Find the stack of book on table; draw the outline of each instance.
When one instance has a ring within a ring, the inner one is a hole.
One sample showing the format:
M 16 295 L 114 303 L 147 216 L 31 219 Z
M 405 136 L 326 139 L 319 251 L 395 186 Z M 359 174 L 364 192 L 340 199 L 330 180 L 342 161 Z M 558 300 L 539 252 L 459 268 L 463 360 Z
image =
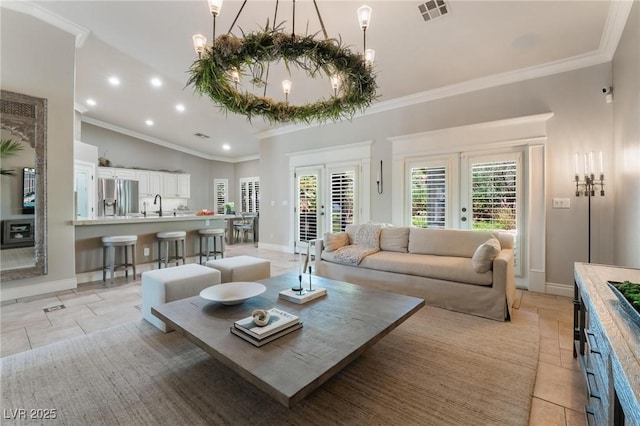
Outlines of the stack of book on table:
M 254 318 L 250 316 L 234 322 L 234 326 L 230 328 L 231 333 L 240 337 L 256 346 L 261 346 L 278 338 L 302 327 L 303 325 L 298 316 L 289 313 L 276 308 L 272 308 L 268 311 L 270 315 L 269 321 L 266 325 L 262 326 L 255 325 Z

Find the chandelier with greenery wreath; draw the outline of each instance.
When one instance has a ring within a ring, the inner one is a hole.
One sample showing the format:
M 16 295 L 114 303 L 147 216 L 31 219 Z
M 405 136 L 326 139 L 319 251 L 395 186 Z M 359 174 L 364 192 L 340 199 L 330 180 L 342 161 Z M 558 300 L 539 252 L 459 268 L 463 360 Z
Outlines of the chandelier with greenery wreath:
M 278 4 L 276 0 L 273 25 L 268 22 L 265 27 L 257 31 L 245 34 L 240 38 L 231 33 L 247 1 L 243 2 L 228 32 L 215 38 L 215 23 L 222 6 L 222 0 L 208 0 L 210 11 L 213 17 L 213 42 L 208 46 L 206 38 L 200 34 L 193 35 L 194 48 L 199 58 L 191 65 L 188 85 L 193 85 L 196 92 L 208 96 L 223 110 L 245 115 L 249 120 L 259 115 L 271 123 L 290 122 L 306 122 L 351 119 L 357 112 L 365 110 L 376 97 L 376 83 L 373 71 L 374 50 L 366 48 L 366 30 L 370 24 L 371 7 L 363 6 L 358 9 L 358 19 L 363 32 L 364 54 L 354 53 L 339 41 L 328 37 L 317 4 L 313 1 L 324 36 L 322 40 L 313 35 L 295 34 L 295 0 L 293 6 L 292 33 L 286 33 L 281 25 L 276 26 Z M 289 79 L 281 82 L 285 100 L 275 100 L 267 96 L 267 89 L 270 64 L 282 61 L 288 71 L 292 66 L 304 71 L 309 78 L 328 77 L 331 87 L 331 96 L 311 103 L 296 105 L 290 103 L 289 99 L 292 83 Z M 242 75 L 256 88 L 263 88 L 263 95 L 256 95 L 240 85 Z

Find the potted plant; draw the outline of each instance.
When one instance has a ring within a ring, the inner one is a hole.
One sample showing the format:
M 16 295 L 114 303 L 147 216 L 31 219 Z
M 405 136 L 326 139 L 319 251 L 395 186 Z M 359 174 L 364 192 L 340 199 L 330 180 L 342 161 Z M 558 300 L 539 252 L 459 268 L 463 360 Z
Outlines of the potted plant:
M 11 139 L 2 139 L 0 143 L 0 158 L 4 159 L 14 157 L 18 155 L 24 148 L 19 141 L 14 141 Z M 15 176 L 15 171 L 10 169 L 4 169 L 0 168 L 0 175 L 6 175 Z
M 232 214 L 234 207 L 234 202 L 229 202 L 224 205 L 225 209 L 225 214 Z

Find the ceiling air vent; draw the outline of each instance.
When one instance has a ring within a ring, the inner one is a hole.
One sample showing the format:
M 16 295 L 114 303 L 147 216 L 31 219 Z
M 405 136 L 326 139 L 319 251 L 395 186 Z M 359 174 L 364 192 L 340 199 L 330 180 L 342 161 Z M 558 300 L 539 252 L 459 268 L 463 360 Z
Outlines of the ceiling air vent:
M 443 0 L 431 0 L 419 5 L 418 8 L 425 22 L 431 20 L 449 13 L 449 5 Z
M 199 132 L 194 134 L 195 136 L 203 139 L 208 139 L 211 137 L 207 135 Z

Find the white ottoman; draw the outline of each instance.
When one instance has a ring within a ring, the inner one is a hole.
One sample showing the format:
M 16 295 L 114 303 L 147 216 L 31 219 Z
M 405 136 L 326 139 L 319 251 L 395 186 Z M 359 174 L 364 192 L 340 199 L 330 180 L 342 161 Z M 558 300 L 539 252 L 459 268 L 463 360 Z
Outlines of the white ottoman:
M 235 257 L 229 257 L 222 259 L 216 259 L 207 261 L 205 266 L 221 271 L 221 283 L 244 281 L 254 281 L 270 277 L 270 261 L 249 256 L 237 256 Z
M 147 271 L 142 274 L 142 310 L 143 318 L 164 332 L 171 331 L 171 328 L 167 327 L 165 323 L 151 313 L 151 308 L 158 305 L 198 295 L 205 288 L 221 283 L 221 276 L 219 271 L 197 264 L 187 264 L 169 268 Z

